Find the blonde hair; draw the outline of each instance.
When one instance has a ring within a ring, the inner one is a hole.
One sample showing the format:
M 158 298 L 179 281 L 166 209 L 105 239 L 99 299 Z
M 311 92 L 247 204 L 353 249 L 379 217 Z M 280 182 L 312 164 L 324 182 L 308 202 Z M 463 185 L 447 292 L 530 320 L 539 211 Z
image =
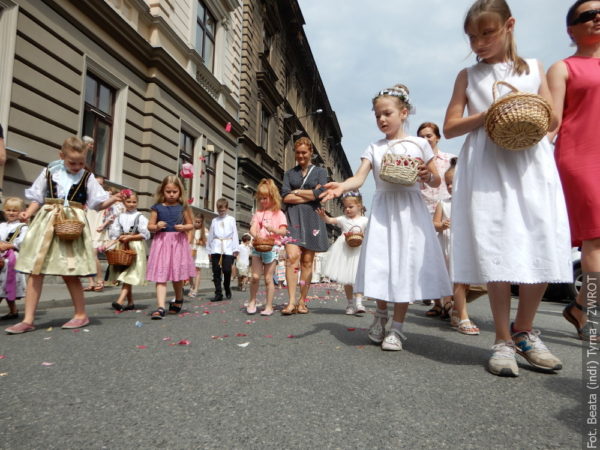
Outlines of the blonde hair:
M 374 108 L 377 100 L 383 97 L 387 97 L 395 99 L 398 103 L 399 110 L 406 108 L 410 111 L 412 107 L 412 104 L 409 97 L 409 89 L 405 85 L 401 84 L 397 84 L 392 87 L 385 89 L 381 91 L 372 99 L 372 104 Z
M 217 209 L 220 206 L 224 206 L 228 208 L 229 208 L 229 203 L 227 199 L 222 197 L 217 200 L 216 205 Z
M 361 212 L 364 207 L 363 203 L 362 196 L 359 192 L 354 191 L 350 191 L 348 192 L 343 194 L 342 197 L 342 203 L 343 205 L 346 200 L 355 200 L 353 201 L 358 204 L 361 209 Z
M 201 221 L 201 225 L 199 229 L 200 231 L 200 235 L 199 239 L 196 240 L 196 245 L 203 245 L 206 243 L 205 226 L 205 219 L 203 214 L 197 214 L 194 219 L 198 219 Z
M 61 147 L 61 152 L 65 153 L 69 151 L 75 152 L 80 154 L 84 154 L 87 149 L 87 145 L 82 140 L 75 136 L 71 136 L 64 141 Z
M 476 0 L 466 14 L 463 26 L 464 32 L 468 33 L 467 29 L 471 24 L 476 25 L 483 15 L 491 15 L 496 16 L 498 24 L 502 26 L 506 21 L 512 17 L 511 11 L 505 0 Z M 517 54 L 516 44 L 513 33 L 509 33 L 506 38 L 505 47 L 506 60 L 513 64 L 513 72 L 518 75 L 529 74 L 529 67 L 526 61 Z M 479 62 L 479 57 L 476 58 Z
M 165 201 L 164 190 L 167 184 L 171 184 L 175 185 L 180 191 L 180 195 L 178 199 L 178 203 L 180 203 L 184 208 L 184 212 L 188 207 L 186 196 L 185 189 L 179 177 L 175 175 L 169 175 L 163 179 L 162 183 L 157 189 L 155 197 L 156 203 L 162 203 Z
M 256 194 L 255 196 L 257 200 L 262 196 L 266 196 L 270 198 L 272 202 L 271 211 L 279 211 L 281 208 L 281 196 L 277 187 L 272 179 L 261 179 L 258 185 Z
M 7 197 L 4 201 L 3 210 L 5 210 L 12 205 L 16 207 L 19 211 L 23 211 L 25 209 L 25 205 L 24 200 L 18 197 Z

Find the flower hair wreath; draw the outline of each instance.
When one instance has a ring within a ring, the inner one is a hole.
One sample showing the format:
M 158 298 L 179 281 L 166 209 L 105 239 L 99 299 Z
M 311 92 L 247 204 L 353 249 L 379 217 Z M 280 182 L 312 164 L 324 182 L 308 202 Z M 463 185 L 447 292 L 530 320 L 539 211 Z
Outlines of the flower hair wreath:
M 381 96 L 387 95 L 396 97 L 400 99 L 404 103 L 408 106 L 409 114 L 416 114 L 416 108 L 412 104 L 409 97 L 407 92 L 401 88 L 396 88 L 394 89 L 385 89 L 380 91 L 374 98 L 374 100 Z

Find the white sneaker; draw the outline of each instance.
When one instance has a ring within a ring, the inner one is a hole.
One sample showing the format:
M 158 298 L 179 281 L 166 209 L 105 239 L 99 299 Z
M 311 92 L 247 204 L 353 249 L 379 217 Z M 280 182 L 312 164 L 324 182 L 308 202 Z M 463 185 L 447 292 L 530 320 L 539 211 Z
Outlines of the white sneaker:
M 366 309 L 362 303 L 362 301 L 361 300 L 357 300 L 356 299 L 355 304 L 356 313 L 365 313 L 366 311 Z
M 533 330 L 529 332 L 523 332 L 517 333 L 512 336 L 515 343 L 517 353 L 528 361 L 533 366 L 539 369 L 555 371 L 562 369 L 562 362 L 557 357 L 553 355 L 539 337 L 541 331 L 537 330 Z
M 488 368 L 490 373 L 501 376 L 510 376 L 514 377 L 518 376 L 518 368 L 515 356 L 516 352 L 515 346 L 512 341 L 504 342 L 506 341 L 500 341 L 492 346 L 493 353 L 488 362 Z
M 346 308 L 345 310 L 345 314 L 348 315 L 353 315 L 357 313 L 356 309 L 352 303 L 349 303 Z
M 373 343 L 380 344 L 382 343 L 385 337 L 385 327 L 387 323 L 388 319 L 387 314 L 381 315 L 376 311 L 373 323 L 371 325 L 368 330 L 368 337 Z
M 407 339 L 402 333 L 392 328 L 388 332 L 386 336 L 381 345 L 382 350 L 395 351 L 400 351 L 403 349 L 401 339 Z

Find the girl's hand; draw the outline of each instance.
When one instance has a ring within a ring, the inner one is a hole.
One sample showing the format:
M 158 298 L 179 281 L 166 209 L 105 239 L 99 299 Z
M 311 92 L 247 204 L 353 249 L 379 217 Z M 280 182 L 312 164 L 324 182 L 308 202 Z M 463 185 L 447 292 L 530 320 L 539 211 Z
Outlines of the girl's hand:
M 443 221 L 442 224 L 445 229 L 449 229 L 451 225 L 451 220 L 449 219 L 447 219 Z
M 104 230 L 104 226 L 100 226 L 96 228 L 97 233 L 98 232 L 102 232 Z
M 163 221 L 158 221 L 156 225 L 157 229 L 157 230 L 161 230 L 166 228 L 167 227 L 167 223 Z
M 130 241 L 130 236 L 126 235 L 123 235 L 119 236 L 118 240 L 123 243 L 126 243 Z
M 322 201 L 327 201 L 336 198 L 340 197 L 344 191 L 342 187 L 341 188 L 341 183 L 335 182 L 329 182 L 322 187 L 326 189 L 326 191 L 322 193 L 319 197 Z
M 187 231 L 184 224 L 178 224 L 174 226 L 174 229 L 177 231 Z
M 418 167 L 419 178 L 421 182 L 426 182 L 430 181 L 431 173 L 425 164 L 426 163 L 420 163 Z
M 26 211 L 21 211 L 18 216 L 21 221 L 25 222 L 30 218 L 31 214 Z
M 323 219 L 327 216 L 326 215 L 323 209 L 322 208 L 318 208 L 315 210 L 318 215 Z

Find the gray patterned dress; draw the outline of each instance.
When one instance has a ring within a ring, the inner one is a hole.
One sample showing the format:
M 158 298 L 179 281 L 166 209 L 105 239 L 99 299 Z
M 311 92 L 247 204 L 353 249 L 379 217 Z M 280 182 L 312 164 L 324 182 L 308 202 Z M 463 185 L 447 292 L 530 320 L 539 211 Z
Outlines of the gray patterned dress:
M 315 210 L 320 207 L 320 201 L 316 200 L 311 202 L 299 204 L 286 204 L 286 215 L 288 223 L 288 229 L 293 240 L 292 243 L 309 250 L 317 252 L 326 252 L 329 246 L 327 235 L 326 225 L 320 218 Z M 302 186 L 303 180 L 301 168 L 298 164 L 297 166 L 285 172 L 281 192 L 282 198 L 291 193 Z M 317 185 L 324 186 L 327 182 L 327 173 L 326 169 L 315 166 L 308 176 L 304 183 L 303 189 L 312 189 L 316 199 L 325 190 L 322 188 L 315 189 Z

